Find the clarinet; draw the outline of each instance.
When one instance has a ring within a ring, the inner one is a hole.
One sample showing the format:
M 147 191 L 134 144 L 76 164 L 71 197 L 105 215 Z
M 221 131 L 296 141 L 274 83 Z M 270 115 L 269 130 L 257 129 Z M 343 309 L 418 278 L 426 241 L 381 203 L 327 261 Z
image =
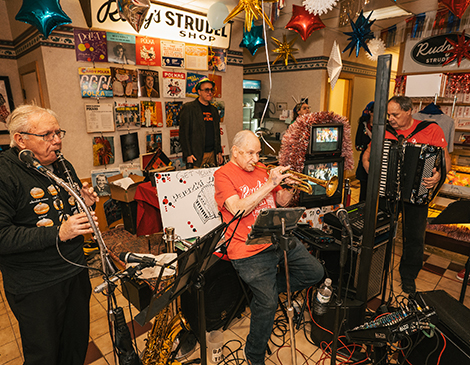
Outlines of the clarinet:
M 88 220 L 92 227 L 93 231 L 93 237 L 98 244 L 100 251 L 100 255 L 102 263 L 102 268 L 105 275 L 113 274 L 115 270 L 110 260 L 108 250 L 105 244 L 98 226 L 95 223 L 90 213 L 92 211 L 91 207 L 87 207 L 89 211 L 84 211 L 86 206 L 80 192 L 80 187 L 78 183 L 74 181 L 70 172 L 66 165 L 64 157 L 62 153 L 59 150 L 55 151 L 58 161 L 61 165 L 64 171 L 64 173 L 67 179 L 70 190 L 69 192 L 74 198 L 78 197 L 82 197 L 83 204 L 77 204 L 78 208 L 80 212 L 85 212 L 87 216 Z M 67 187 L 63 186 L 65 188 Z

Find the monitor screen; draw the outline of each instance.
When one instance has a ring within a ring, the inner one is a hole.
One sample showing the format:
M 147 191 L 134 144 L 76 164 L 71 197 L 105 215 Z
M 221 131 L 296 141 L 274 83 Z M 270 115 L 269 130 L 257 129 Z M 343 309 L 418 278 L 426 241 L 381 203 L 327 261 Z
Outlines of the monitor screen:
M 313 163 L 306 165 L 306 169 L 307 175 L 320 180 L 326 181 L 330 180 L 334 176 L 338 176 L 339 172 L 339 161 L 334 162 L 318 163 Z M 320 185 L 314 182 L 310 181 L 309 180 L 309 184 L 313 187 L 313 191 L 312 195 L 322 195 L 326 193 L 326 187 Z
M 342 124 L 322 124 L 311 126 L 310 144 L 308 150 L 308 155 L 314 156 L 327 155 L 335 155 L 341 153 L 342 141 Z
M 309 183 L 312 187 L 312 194 L 308 194 L 304 192 L 300 192 L 300 205 L 309 208 L 320 207 L 330 205 L 340 204 L 342 200 L 343 179 L 344 167 L 344 159 L 341 157 L 336 157 L 321 157 L 313 159 L 308 159 L 305 161 L 303 173 L 313 178 L 327 182 L 334 176 L 338 176 L 338 184 L 336 190 L 329 196 L 327 195 L 326 186 L 321 184 L 319 180 L 318 182 L 309 181 Z
M 258 90 L 262 89 L 261 88 L 261 81 L 259 80 L 243 80 L 243 89 Z

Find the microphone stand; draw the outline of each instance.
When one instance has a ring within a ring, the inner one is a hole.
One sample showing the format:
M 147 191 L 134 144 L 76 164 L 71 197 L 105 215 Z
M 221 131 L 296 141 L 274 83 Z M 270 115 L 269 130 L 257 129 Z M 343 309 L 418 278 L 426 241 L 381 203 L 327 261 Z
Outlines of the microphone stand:
M 81 210 L 85 213 L 94 233 L 93 233 L 96 240 L 100 249 L 100 255 L 102 266 L 102 270 L 106 276 L 113 274 L 115 270 L 110 260 L 107 248 L 102 237 L 101 233 L 99 229 L 96 225 L 94 221 L 90 211 L 80 195 L 76 191 L 76 190 L 67 183 L 64 180 L 57 176 L 46 168 L 39 170 L 38 171 L 55 181 L 60 187 L 62 187 L 74 197 Z
M 336 364 L 336 356 L 338 344 L 338 339 L 341 326 L 340 319 L 340 309 L 343 303 L 341 297 L 342 297 L 343 275 L 344 268 L 346 264 L 347 256 L 348 245 L 351 244 L 352 246 L 352 237 L 349 233 L 347 228 L 343 226 L 342 230 L 341 241 L 340 262 L 340 266 L 338 287 L 335 304 L 335 316 L 333 337 L 333 341 L 331 357 L 331 363 L 332 365 Z

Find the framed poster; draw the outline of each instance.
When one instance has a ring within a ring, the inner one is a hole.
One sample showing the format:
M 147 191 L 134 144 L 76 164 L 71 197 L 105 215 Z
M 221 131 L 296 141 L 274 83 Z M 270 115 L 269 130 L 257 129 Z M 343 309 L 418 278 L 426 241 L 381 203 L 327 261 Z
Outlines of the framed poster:
M 13 110 L 14 106 L 9 79 L 7 76 L 0 76 L 0 122 L 5 123 L 8 116 Z M 0 124 L 0 134 L 7 134 L 6 124 Z

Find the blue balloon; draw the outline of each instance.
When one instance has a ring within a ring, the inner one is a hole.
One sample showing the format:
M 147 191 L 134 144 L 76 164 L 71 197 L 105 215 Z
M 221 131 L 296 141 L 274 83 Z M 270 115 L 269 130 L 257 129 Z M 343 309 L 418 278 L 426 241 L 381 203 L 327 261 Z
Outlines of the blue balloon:
M 263 26 L 254 26 L 252 25 L 250 33 L 244 29 L 242 42 L 239 45 L 239 47 L 246 48 L 250 51 L 250 53 L 254 56 L 258 48 L 265 46 L 265 41 L 263 37 L 262 38 L 263 32 Z
M 40 33 L 42 33 L 47 39 L 53 29 L 60 25 L 73 23 L 72 21 L 62 9 L 59 3 L 59 0 L 24 0 L 21 9 L 15 17 L 16 20 L 21 21 L 36 26 Z

